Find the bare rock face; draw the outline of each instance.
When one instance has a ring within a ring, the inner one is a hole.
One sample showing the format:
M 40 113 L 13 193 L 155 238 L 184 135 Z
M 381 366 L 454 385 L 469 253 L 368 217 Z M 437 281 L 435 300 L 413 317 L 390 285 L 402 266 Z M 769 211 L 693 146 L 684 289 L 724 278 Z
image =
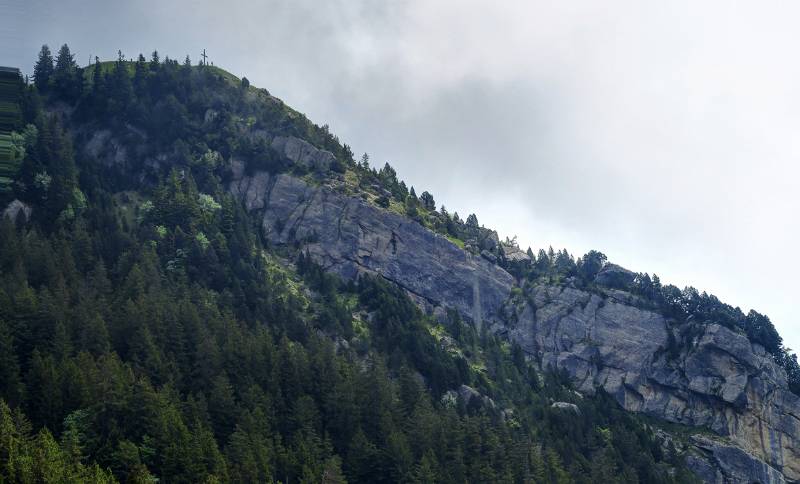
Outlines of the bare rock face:
M 571 288 L 540 286 L 534 291 L 533 300 L 536 309 L 526 308 L 517 326 L 510 333 L 525 349 L 541 358 L 543 367 L 564 368 L 576 379 L 576 386 L 581 392 L 590 393 L 598 386 L 602 386 L 610 393 L 617 396 L 618 400 L 636 399 L 632 390 L 646 382 L 646 375 L 641 370 L 651 364 L 657 350 L 666 343 L 667 335 L 665 321 L 660 315 L 638 309 L 598 295 Z
M 363 272 L 380 274 L 435 306 L 444 305 L 456 309 L 479 324 L 485 319 L 496 321 L 499 308 L 508 297 L 514 282 L 513 277 L 490 262 L 461 250 L 445 238 L 400 215 L 373 207 L 361 199 L 345 197 L 326 188 L 313 187 L 298 179 L 287 175 L 270 176 L 263 172 L 231 182 L 230 190 L 242 199 L 249 210 L 263 209 L 263 230 L 269 240 L 277 244 L 302 243 L 312 256 L 327 269 L 348 278 Z
M 750 484 L 754 482 L 765 484 L 782 484 L 787 481 L 780 472 L 739 447 L 728 445 L 704 436 L 692 436 L 694 447 L 686 459 L 688 467 L 699 477 L 708 483 L 721 484 Z
M 109 166 L 126 164 L 128 158 L 127 149 L 116 139 L 112 135 L 110 130 L 105 129 L 94 132 L 86 144 L 85 151 L 88 156 L 95 158 L 103 162 L 104 164 Z
M 22 217 L 21 221 L 26 222 L 30 219 L 33 210 L 30 206 L 19 200 L 15 199 L 9 203 L 3 211 L 3 217 L 6 217 L 13 221 L 17 221 Z
M 271 147 L 291 161 L 309 170 L 314 170 L 320 172 L 326 172 L 335 161 L 335 157 L 331 152 L 318 149 L 309 143 L 299 138 L 283 136 L 279 136 L 272 139 Z
M 668 328 L 662 315 L 623 303 L 612 297 L 604 297 L 568 287 L 538 286 L 533 293 L 533 307 L 526 308 L 515 328 L 508 333 L 530 352 L 540 357 L 543 365 L 566 370 L 574 379 L 579 390 L 587 394 L 600 387 L 612 395 L 627 410 L 644 413 L 677 423 L 708 428 L 728 439 L 733 446 L 791 480 L 800 479 L 800 398 L 788 391 L 785 374 L 762 348 L 749 342 L 746 337 L 716 324 L 703 325 L 700 337 L 671 360 L 667 357 Z M 713 453 L 716 460 L 732 456 L 731 452 Z M 754 476 L 749 482 L 780 482 L 759 480 Z
M 559 409 L 560 410 L 573 413 L 579 415 L 581 414 L 579 407 L 573 403 L 563 402 L 558 401 L 552 403 L 551 408 Z
M 747 338 L 715 323 L 701 325 L 699 336 L 675 352 L 668 352 L 671 328 L 661 314 L 641 308 L 635 297 L 614 289 L 599 295 L 571 287 L 533 286 L 512 321 L 503 310 L 517 282 L 509 273 L 481 257 L 470 254 L 406 217 L 373 206 L 360 199 L 345 196 L 323 187 L 316 187 L 288 175 L 272 176 L 264 172 L 245 177 L 242 167 L 233 166 L 234 178 L 229 188 L 249 210 L 261 213 L 264 234 L 272 244 L 302 246 L 326 269 L 349 279 L 361 273 L 377 273 L 401 286 L 439 315 L 446 306 L 483 325 L 516 341 L 545 367 L 566 369 L 581 392 L 591 393 L 602 387 L 626 409 L 678 423 L 711 429 L 721 440 L 693 441 L 693 470 L 707 482 L 778 482 L 800 480 L 800 398 L 788 391 L 785 374 L 761 347 L 748 342 Z M 609 277 L 631 277 L 631 272 L 614 266 L 605 273 Z M 285 142 L 284 152 L 296 153 Z

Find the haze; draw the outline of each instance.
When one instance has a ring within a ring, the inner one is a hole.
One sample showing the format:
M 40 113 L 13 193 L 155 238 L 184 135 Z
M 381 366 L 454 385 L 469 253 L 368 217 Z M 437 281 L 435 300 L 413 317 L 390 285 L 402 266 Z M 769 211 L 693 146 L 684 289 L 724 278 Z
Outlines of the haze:
M 800 148 L 800 31 L 796 27 L 800 6 L 795 2 L 647 2 L 625 1 L 518 2 L 432 1 L 200 1 L 0 0 L 0 64 L 18 66 L 30 74 L 38 49 L 47 42 L 54 51 L 66 41 L 84 66 L 94 56 L 114 60 L 118 48 L 129 57 L 158 49 L 162 56 L 197 59 L 204 47 L 214 63 L 269 90 L 319 124 L 325 123 L 357 153 L 369 152 L 374 165 L 389 161 L 408 184 L 433 193 L 438 203 L 463 216 L 475 211 L 481 223 L 497 229 L 502 237 L 517 235 L 522 246 L 566 248 L 577 257 L 592 248 L 605 252 L 611 260 L 633 270 L 658 274 L 662 281 L 705 290 L 734 305 L 768 314 L 790 347 L 800 349 L 800 333 L 794 313 L 800 263 L 794 252 L 800 240 L 798 180 Z

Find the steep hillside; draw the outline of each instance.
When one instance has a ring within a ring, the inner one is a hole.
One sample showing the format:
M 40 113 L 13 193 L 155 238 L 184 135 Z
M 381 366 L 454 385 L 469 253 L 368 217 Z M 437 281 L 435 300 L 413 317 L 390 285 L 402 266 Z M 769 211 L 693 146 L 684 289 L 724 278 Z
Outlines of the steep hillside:
M 634 275 L 612 265 L 600 269 L 590 287 L 582 287 L 575 281 L 555 284 L 539 281 L 518 281 L 505 270 L 469 252 L 404 217 L 375 208 L 358 199 L 341 196 L 329 189 L 312 187 L 286 174 L 275 177 L 260 173 L 250 177 L 234 178 L 230 189 L 252 210 L 262 214 L 263 233 L 274 243 L 300 246 L 329 270 L 349 278 L 361 273 L 379 273 L 419 298 L 433 316 L 441 318 L 447 308 L 455 309 L 475 323 L 518 344 L 540 369 L 555 368 L 566 371 L 584 394 L 603 388 L 625 408 L 671 421 L 708 428 L 725 438 L 707 452 L 708 441 L 695 446 L 724 476 L 739 476 L 743 481 L 782 482 L 781 471 L 790 479 L 800 479 L 800 398 L 789 390 L 785 372 L 763 346 L 711 319 L 700 323 L 680 322 L 652 309 L 642 297 L 601 284 L 605 279 L 634 279 Z M 716 451 L 718 447 L 737 446 L 747 452 L 724 454 Z M 694 466 L 702 473 L 713 473 L 699 457 Z M 732 469 L 747 460 L 746 469 Z
M 781 482 L 800 479 L 800 402 L 800 373 L 768 319 L 757 313 L 744 314 L 704 293 L 661 285 L 657 277 L 625 271 L 594 251 L 575 261 L 566 251 L 525 252 L 469 216 L 465 220 L 436 206 L 433 195 L 406 186 L 389 165 L 375 171 L 366 155 L 357 162 L 348 146 L 268 93 L 217 68 L 143 57 L 78 68 L 64 46 L 55 60 L 43 49 L 33 85 L 22 87 L 22 120 L 14 126 L 21 163 L 4 198 L 0 249 L 0 481 L 170 482 L 692 482 Z

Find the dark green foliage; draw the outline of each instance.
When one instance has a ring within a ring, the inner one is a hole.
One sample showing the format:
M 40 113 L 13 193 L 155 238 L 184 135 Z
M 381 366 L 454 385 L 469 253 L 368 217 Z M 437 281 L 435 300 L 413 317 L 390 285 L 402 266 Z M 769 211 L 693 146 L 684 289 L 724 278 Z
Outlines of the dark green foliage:
M 54 72 L 52 77 L 54 94 L 63 99 L 69 102 L 74 102 L 81 94 L 83 87 L 83 75 L 82 71 L 78 66 L 68 46 L 65 43 L 60 49 L 56 59 Z
M 578 262 L 578 268 L 581 278 L 587 281 L 593 281 L 605 264 L 607 260 L 606 256 L 599 251 L 591 250 Z
M 424 208 L 429 211 L 435 211 L 436 207 L 435 201 L 433 196 L 429 192 L 425 191 L 420 195 L 420 200 Z
M 46 44 L 42 46 L 39 54 L 38 59 L 34 67 L 34 71 L 33 78 L 36 86 L 40 91 L 44 92 L 48 90 L 54 71 L 54 66 L 52 54 L 48 46 Z

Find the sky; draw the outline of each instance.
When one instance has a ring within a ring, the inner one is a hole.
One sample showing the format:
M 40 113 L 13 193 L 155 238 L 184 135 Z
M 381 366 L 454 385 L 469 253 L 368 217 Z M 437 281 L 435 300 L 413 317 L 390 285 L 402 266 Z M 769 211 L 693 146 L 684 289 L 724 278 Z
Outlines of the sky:
M 177 0 L 0 0 L 0 64 L 18 66 L 30 74 L 38 49 L 46 42 L 53 50 L 66 41 L 83 65 L 92 58 L 115 59 L 118 48 L 129 57 L 158 49 L 162 56 L 196 61 L 204 47 L 215 64 L 276 95 L 320 125 L 325 123 L 357 153 L 369 152 L 373 165 L 389 162 L 418 193 L 428 189 L 451 212 L 476 213 L 481 223 L 532 248 L 565 248 L 578 257 L 591 249 L 601 250 L 612 261 L 636 271 L 659 274 L 663 282 L 705 290 L 746 311 L 752 308 L 770 316 L 789 347 L 800 349 L 800 324 L 794 307 L 800 291 L 800 220 L 800 163 L 800 29 L 796 29 L 800 3 L 785 1 L 597 1 L 353 0 L 199 1 Z

